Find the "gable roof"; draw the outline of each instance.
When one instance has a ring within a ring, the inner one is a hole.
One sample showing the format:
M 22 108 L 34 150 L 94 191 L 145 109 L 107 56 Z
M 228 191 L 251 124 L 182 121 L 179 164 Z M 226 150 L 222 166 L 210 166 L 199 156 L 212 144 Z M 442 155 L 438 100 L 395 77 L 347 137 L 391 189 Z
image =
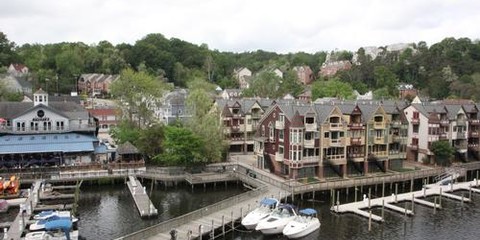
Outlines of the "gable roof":
M 131 154 L 138 154 L 139 152 L 137 148 L 132 144 L 128 141 L 124 143 L 119 145 L 117 149 L 117 153 L 120 155 Z

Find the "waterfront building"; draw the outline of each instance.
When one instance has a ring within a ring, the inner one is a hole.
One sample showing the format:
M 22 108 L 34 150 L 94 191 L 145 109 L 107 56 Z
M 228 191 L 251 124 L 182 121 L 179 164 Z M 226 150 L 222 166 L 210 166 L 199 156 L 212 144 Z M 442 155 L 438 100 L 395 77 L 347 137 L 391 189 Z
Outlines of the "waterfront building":
M 164 94 L 164 95 L 160 100 L 160 104 L 152 104 L 154 108 L 155 115 L 159 121 L 166 124 L 170 124 L 179 121 L 184 121 L 191 117 L 191 114 L 187 110 L 185 102 L 188 95 L 187 89 L 176 88 L 170 92 Z
M 226 141 L 228 141 L 230 153 L 253 153 L 253 138 L 257 129 L 259 120 L 263 115 L 265 111 L 274 101 L 272 100 L 259 98 L 257 99 L 249 99 L 245 98 L 243 99 L 216 99 L 214 105 L 214 109 L 219 115 L 223 124 L 224 134 Z
M 267 110 L 259 121 L 254 146 L 254 151 L 257 157 L 257 163 L 260 168 L 267 168 L 279 175 L 294 179 L 308 177 L 326 178 L 331 177 L 346 177 L 352 175 L 364 175 L 378 171 L 387 172 L 390 168 L 402 168 L 406 147 L 406 122 L 402 116 L 401 110 L 403 106 L 393 102 L 348 102 L 334 100 L 330 101 L 307 104 L 298 101 L 292 102 L 276 102 Z
M 21 167 L 33 165 L 42 165 L 46 164 L 59 165 L 81 164 L 93 162 L 96 149 L 100 144 L 96 136 L 98 121 L 93 117 L 80 105 L 74 102 L 62 101 L 49 101 L 49 95 L 41 89 L 33 93 L 33 102 L 0 102 L 0 165 L 10 167 Z
M 110 87 L 111 83 L 115 81 L 121 77 L 118 75 L 112 75 L 93 73 L 87 74 L 81 74 L 77 82 L 77 89 L 78 93 L 85 94 L 90 97 L 103 96 L 110 94 Z
M 470 158 L 479 159 L 479 129 L 480 123 L 478 113 L 479 105 L 469 101 L 451 101 L 429 102 L 421 102 L 417 97 L 412 104 L 404 109 L 405 114 L 409 123 L 408 136 L 408 144 L 407 159 L 417 161 L 431 162 L 433 159 L 433 153 L 430 148 L 432 143 L 439 140 L 444 140 L 449 142 L 456 151 L 455 156 L 456 160 L 466 161 Z

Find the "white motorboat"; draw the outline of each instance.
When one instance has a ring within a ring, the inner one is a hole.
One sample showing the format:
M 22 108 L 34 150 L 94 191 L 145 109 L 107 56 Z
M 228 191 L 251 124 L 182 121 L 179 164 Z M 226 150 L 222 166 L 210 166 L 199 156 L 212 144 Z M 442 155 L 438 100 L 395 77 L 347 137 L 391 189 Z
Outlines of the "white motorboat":
M 47 223 L 50 222 L 58 220 L 68 220 L 72 222 L 73 223 L 78 221 L 78 219 L 74 217 L 64 217 L 56 216 L 52 216 L 45 219 L 38 220 L 30 225 L 29 228 L 29 230 L 33 231 L 40 230 L 44 229 Z
M 47 239 L 52 240 L 78 240 L 79 236 L 79 230 L 72 230 L 72 221 L 69 219 L 58 219 L 50 221 L 45 224 L 45 231 L 38 231 L 27 233 L 23 239 L 26 240 L 43 240 Z
M 257 225 L 255 229 L 262 232 L 264 234 L 281 234 L 285 226 L 297 216 L 293 206 L 288 204 L 280 204 L 269 216 L 261 220 Z
M 257 225 L 259 221 L 269 216 L 276 207 L 278 206 L 279 202 L 277 199 L 273 198 L 265 198 L 263 199 L 262 199 L 259 206 L 252 211 L 247 214 L 242 220 L 241 223 L 246 229 L 253 230 Z
M 52 216 L 66 217 L 70 217 L 71 216 L 71 212 L 69 211 L 62 211 L 46 210 L 48 211 L 43 211 L 35 215 L 34 215 L 33 219 L 35 220 L 39 220 L 46 219 Z
M 299 215 L 292 220 L 294 221 L 289 222 L 283 230 L 283 234 L 288 238 L 291 239 L 303 237 L 315 231 L 320 228 L 320 222 L 317 216 L 317 211 L 308 207 L 307 209 L 303 209 L 299 211 Z

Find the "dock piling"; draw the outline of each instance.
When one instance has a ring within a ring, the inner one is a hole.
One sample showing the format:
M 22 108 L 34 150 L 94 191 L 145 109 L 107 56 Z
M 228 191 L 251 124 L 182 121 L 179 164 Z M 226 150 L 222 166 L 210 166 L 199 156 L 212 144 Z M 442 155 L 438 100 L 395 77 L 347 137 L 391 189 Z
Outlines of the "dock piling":
M 372 212 L 370 209 L 369 214 L 368 230 L 370 232 L 371 231 L 371 227 L 372 217 Z

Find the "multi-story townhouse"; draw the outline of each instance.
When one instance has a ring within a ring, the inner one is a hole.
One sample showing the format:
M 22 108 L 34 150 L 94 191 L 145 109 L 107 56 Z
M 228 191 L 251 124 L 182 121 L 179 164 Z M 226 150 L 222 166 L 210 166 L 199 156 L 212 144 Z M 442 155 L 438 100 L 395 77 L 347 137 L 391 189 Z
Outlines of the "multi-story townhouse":
M 268 109 L 260 121 L 255 144 L 258 166 L 262 168 L 268 168 L 277 174 L 291 178 L 314 177 L 324 178 L 337 176 L 344 177 L 352 175 L 366 174 L 378 171 L 385 171 L 392 166 L 401 167 L 405 149 L 405 137 L 406 131 L 405 122 L 401 120 L 400 107 L 390 106 L 389 114 L 380 103 L 361 103 L 325 102 L 315 104 L 289 103 L 291 104 L 277 103 Z M 394 130 L 390 130 L 393 119 L 400 121 Z M 392 135 L 400 136 L 393 142 Z M 390 156 L 390 146 L 395 155 Z
M 408 122 L 404 113 L 403 110 L 407 106 L 406 102 L 398 102 L 384 101 L 382 104 L 389 117 L 390 124 L 389 135 L 389 154 L 388 152 L 389 160 L 389 169 L 397 169 L 403 167 L 403 163 L 406 158 L 407 146 L 408 126 Z
M 480 123 L 478 113 L 478 105 L 468 101 L 441 101 L 443 102 L 425 103 L 415 102 L 403 110 L 409 123 L 408 144 L 408 149 L 407 159 L 418 161 L 424 160 L 432 161 L 433 154 L 430 149 L 432 143 L 439 140 L 447 140 L 455 150 L 455 160 L 466 161 L 470 158 L 478 158 L 479 129 Z
M 229 100 L 223 99 L 217 99 L 213 107 L 220 113 L 220 117 L 223 123 L 225 138 L 229 143 L 229 153 L 252 153 L 254 149 L 254 144 L 253 140 L 257 127 L 259 119 L 261 118 L 266 108 L 271 105 L 273 101 L 268 99 L 233 99 Z

